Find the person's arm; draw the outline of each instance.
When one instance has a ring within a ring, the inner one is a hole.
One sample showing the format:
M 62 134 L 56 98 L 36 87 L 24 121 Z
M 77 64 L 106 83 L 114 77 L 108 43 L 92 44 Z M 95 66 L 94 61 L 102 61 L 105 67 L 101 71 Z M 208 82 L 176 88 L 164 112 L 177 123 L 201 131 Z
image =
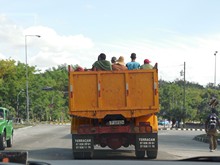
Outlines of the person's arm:
M 109 61 L 110 66 L 110 70 L 113 70 L 111 63 Z
M 97 70 L 95 66 L 96 62 L 92 65 L 92 69 L 90 70 L 95 71 Z
M 97 71 L 97 68 L 93 66 L 92 69 L 92 71 Z
M 217 118 L 217 122 L 219 130 L 220 128 L 220 122 L 218 116 Z
M 206 119 L 205 126 L 205 132 L 209 131 L 208 130 L 208 127 L 209 117 Z

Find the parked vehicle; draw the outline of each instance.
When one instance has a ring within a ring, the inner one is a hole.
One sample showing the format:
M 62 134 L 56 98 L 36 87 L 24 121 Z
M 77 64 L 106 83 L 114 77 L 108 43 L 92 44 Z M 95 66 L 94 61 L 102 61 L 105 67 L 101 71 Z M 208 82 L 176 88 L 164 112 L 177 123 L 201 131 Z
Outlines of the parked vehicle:
M 13 141 L 13 135 L 14 131 L 13 127 L 12 116 L 11 118 L 9 110 L 3 107 L 0 107 L 0 150 L 4 150 L 7 147 L 12 147 Z
M 163 125 L 167 126 L 171 123 L 169 121 L 165 119 L 166 120 L 160 120 L 158 121 L 158 125 L 162 125 L 165 126 Z

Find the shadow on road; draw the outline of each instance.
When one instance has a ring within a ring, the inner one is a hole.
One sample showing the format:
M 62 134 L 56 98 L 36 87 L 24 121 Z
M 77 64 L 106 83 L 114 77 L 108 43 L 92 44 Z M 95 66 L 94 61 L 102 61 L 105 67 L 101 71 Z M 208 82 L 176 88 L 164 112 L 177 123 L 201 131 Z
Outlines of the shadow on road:
M 28 154 L 29 159 L 42 160 L 68 160 L 72 159 L 72 150 L 67 148 L 47 148 L 45 149 L 34 150 L 30 150 L 29 149 Z
M 64 136 L 60 139 L 71 139 L 72 141 L 72 134 L 68 134 Z
M 47 148 L 49 149 L 32 150 L 28 151 L 29 157 L 29 159 L 40 160 L 72 160 L 73 158 L 71 149 L 63 148 Z M 94 153 L 93 159 L 96 160 L 104 160 L 102 159 L 111 160 L 137 160 L 136 156 L 135 158 L 135 153 L 134 151 L 126 150 L 113 150 L 115 151 L 108 149 L 97 149 L 99 150 L 95 150 Z M 145 157 L 144 160 L 149 158 Z

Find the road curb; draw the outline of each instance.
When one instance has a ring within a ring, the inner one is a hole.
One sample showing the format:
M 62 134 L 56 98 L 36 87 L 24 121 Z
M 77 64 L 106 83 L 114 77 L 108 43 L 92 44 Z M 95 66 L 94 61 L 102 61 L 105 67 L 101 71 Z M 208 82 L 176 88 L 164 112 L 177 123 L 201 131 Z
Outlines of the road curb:
M 51 122 L 48 124 L 55 125 L 70 125 L 70 123 L 61 123 L 57 122 L 59 123 L 55 122 Z
M 191 128 L 159 128 L 159 130 L 171 130 L 186 131 L 204 131 L 205 133 L 205 129 L 201 129 Z M 195 136 L 193 139 L 193 140 L 205 143 L 209 143 L 209 139 L 208 136 L 203 136 L 199 135 L 201 136 Z M 217 140 L 218 144 L 219 146 L 220 144 L 220 139 Z
M 209 141 L 208 142 L 208 137 L 205 137 L 197 136 L 192 139 L 200 142 L 208 143 Z
M 205 131 L 205 129 L 201 129 L 191 128 L 159 128 L 159 130 L 173 130 L 186 131 Z
M 205 143 L 209 143 L 209 141 L 208 137 L 205 137 L 197 136 L 193 138 L 193 140 Z M 220 139 L 217 140 L 218 144 L 219 146 L 220 144 Z
M 34 126 L 27 126 L 25 127 L 17 128 L 14 130 L 20 130 L 27 129 L 32 127 Z
M 207 136 L 203 137 L 199 136 L 197 136 L 193 138 L 193 140 L 205 143 L 209 143 L 209 138 Z M 220 139 L 217 140 L 218 145 L 220 145 Z

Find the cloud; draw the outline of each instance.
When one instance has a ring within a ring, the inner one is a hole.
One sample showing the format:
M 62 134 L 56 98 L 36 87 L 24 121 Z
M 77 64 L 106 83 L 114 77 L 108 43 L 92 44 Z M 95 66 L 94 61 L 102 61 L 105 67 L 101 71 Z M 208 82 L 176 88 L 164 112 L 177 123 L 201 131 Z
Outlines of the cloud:
M 79 63 L 80 59 L 80 52 L 88 51 L 94 47 L 93 41 L 89 38 L 81 34 L 75 35 L 60 35 L 54 30 L 48 27 L 42 26 L 32 26 L 26 29 L 20 26 L 20 27 L 14 24 L 7 19 L 4 15 L 0 15 L 0 58 L 8 58 L 10 57 L 18 61 L 25 62 L 25 35 L 33 35 L 31 36 L 26 36 L 27 52 L 28 60 L 28 64 L 36 66 L 40 69 L 44 70 L 53 67 L 66 63 Z M 40 38 L 35 38 L 34 35 L 40 35 Z
M 186 61 L 186 80 L 195 82 L 204 85 L 214 81 L 214 52 L 220 50 L 220 34 L 205 35 L 197 36 L 186 36 L 173 32 L 168 32 L 170 35 L 158 39 L 150 40 L 144 38 L 120 40 L 114 40 L 102 42 L 103 41 L 95 42 L 84 34 L 70 35 L 64 35 L 58 34 L 53 28 L 42 26 L 32 26 L 26 29 L 21 26 L 15 25 L 4 15 L 0 15 L 0 58 L 6 59 L 11 58 L 17 61 L 25 62 L 25 35 L 40 35 L 40 38 L 28 37 L 27 40 L 27 48 L 28 64 L 35 66 L 39 69 L 44 70 L 63 64 L 78 64 L 84 67 L 90 68 L 101 52 L 106 53 L 108 61 L 113 56 L 124 56 L 126 62 L 130 61 L 130 54 L 134 52 L 137 54 L 137 61 L 142 64 L 145 58 L 149 58 L 152 62 L 152 65 L 157 62 L 159 67 L 159 78 L 169 81 L 173 81 L 178 78 L 179 79 L 184 78 L 180 76 L 180 71 L 184 69 L 183 65 Z M 217 64 L 216 71 L 217 69 L 217 83 L 220 83 L 220 68 Z M 218 59 L 218 53 L 217 55 L 217 61 Z
M 45 49 L 47 47 L 45 46 L 51 47 L 57 51 L 64 50 L 68 50 L 85 49 L 90 48 L 94 46 L 94 45 L 91 39 L 86 37 L 81 34 L 80 34 L 73 36 L 63 36 L 56 33 L 56 31 L 48 27 L 39 26 L 35 26 L 24 30 L 24 33 L 27 34 L 37 34 L 41 36 L 43 41 L 43 44 L 46 44 L 46 46 L 42 45 Z
M 0 60 L 3 59 L 5 59 L 5 56 L 4 55 L 0 53 Z
M 86 4 L 85 7 L 86 9 L 91 10 L 95 9 L 95 6 L 91 4 Z

